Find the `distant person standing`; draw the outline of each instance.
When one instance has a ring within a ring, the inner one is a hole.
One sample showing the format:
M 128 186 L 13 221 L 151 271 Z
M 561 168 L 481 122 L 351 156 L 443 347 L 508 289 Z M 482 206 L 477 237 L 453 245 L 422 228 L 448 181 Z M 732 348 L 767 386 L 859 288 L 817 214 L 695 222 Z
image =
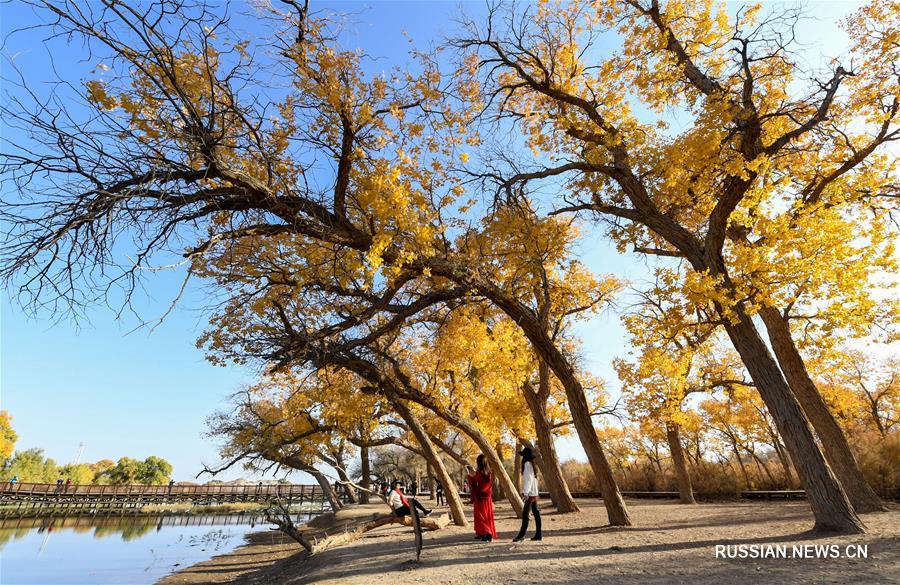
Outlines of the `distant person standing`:
M 445 505 L 444 500 L 444 487 L 442 482 L 436 478 L 434 480 L 435 486 L 437 506 L 441 506 Z
M 541 523 L 541 519 L 537 503 L 538 501 L 538 484 L 534 466 L 534 455 L 532 449 L 524 446 L 521 452 L 522 462 L 521 490 L 524 501 L 524 507 L 522 515 L 522 522 L 519 533 L 513 540 L 513 542 L 518 542 L 523 540 L 528 529 L 529 521 L 529 511 L 534 514 L 535 522 L 535 535 L 530 539 L 533 541 L 542 541 Z
M 67 478 L 64 485 L 64 491 L 67 493 L 72 484 L 72 480 L 69 478 Z
M 17 475 L 14 475 L 10 480 L 10 484 L 14 484 L 18 483 L 18 479 Z
M 411 495 L 414 497 L 418 495 L 418 484 L 416 481 L 412 481 L 410 485 L 410 489 L 409 490 Z
M 56 493 L 58 493 L 62 491 L 63 485 L 63 480 L 64 479 L 60 478 L 56 481 Z

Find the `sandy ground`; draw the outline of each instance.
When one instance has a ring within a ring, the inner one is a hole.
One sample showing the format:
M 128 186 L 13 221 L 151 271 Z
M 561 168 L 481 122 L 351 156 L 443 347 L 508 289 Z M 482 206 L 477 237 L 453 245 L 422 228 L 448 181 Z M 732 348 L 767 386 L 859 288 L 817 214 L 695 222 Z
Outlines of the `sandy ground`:
M 890 512 L 864 516 L 870 533 L 860 536 L 829 537 L 809 534 L 813 519 L 806 502 L 725 502 L 685 506 L 672 502 L 629 500 L 634 528 L 606 528 L 607 517 L 601 502 L 581 500 L 582 513 L 561 515 L 544 508 L 544 541 L 511 543 L 520 523 L 503 504 L 496 511 L 499 540 L 492 543 L 473 542 L 473 529 L 454 527 L 426 534 L 420 563 L 415 564 L 412 529 L 398 526 L 378 528 L 351 544 L 310 557 L 273 531 L 251 535 L 249 544 L 233 552 L 188 568 L 161 581 L 163 585 L 236 582 L 245 585 L 314 583 L 331 585 L 408 584 L 451 584 L 564 583 L 568 585 L 595 583 L 637 584 L 704 583 L 719 585 L 770 583 L 900 583 L 900 507 L 892 504 Z M 793 545 L 806 543 L 821 545 L 837 544 L 840 558 L 818 558 L 716 559 L 715 545 L 786 545 L 789 556 Z M 846 546 L 867 545 L 868 559 L 846 558 Z

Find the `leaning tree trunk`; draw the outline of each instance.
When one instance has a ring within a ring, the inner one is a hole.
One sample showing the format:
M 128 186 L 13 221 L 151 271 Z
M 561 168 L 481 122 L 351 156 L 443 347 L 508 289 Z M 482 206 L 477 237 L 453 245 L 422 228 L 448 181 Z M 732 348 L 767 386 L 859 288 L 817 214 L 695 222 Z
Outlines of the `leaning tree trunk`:
M 683 504 L 696 504 L 693 491 L 691 477 L 688 468 L 686 458 L 684 454 L 680 438 L 679 426 L 675 423 L 667 423 L 666 428 L 666 436 L 676 473 L 676 476 L 679 489 L 680 501 Z
M 752 458 L 760 471 L 761 478 L 764 473 L 768 479 L 772 487 L 769 489 L 775 489 L 777 484 L 774 476 L 766 463 L 761 460 L 752 449 L 745 447 L 745 449 Z
M 426 396 L 419 393 L 413 393 L 409 398 L 426 408 L 458 429 L 472 440 L 485 456 L 494 475 L 498 479 L 504 495 L 511 505 L 517 517 L 521 516 L 524 506 L 516 486 L 511 479 L 496 451 L 488 439 L 469 419 L 437 406 Z
M 353 482 L 347 474 L 347 469 L 344 463 L 344 459 L 340 452 L 332 452 L 331 457 L 323 456 L 322 460 L 333 468 L 337 474 L 341 484 L 341 488 L 347 496 L 347 500 L 352 504 L 358 504 L 360 500 L 356 497 L 356 493 L 351 486 Z
M 791 470 L 791 464 L 788 456 L 777 433 L 767 425 L 767 431 L 770 437 L 771 444 L 776 453 L 785 476 L 785 479 L 788 489 L 793 489 L 795 485 L 793 474 Z
M 358 504 L 359 500 L 354 490 L 350 486 L 350 482 L 352 481 L 344 469 L 336 469 L 344 490 L 347 495 L 347 498 L 351 504 Z
M 730 440 L 732 451 L 738 464 L 744 478 L 747 491 L 748 490 L 753 490 L 754 486 L 740 453 L 739 449 L 735 441 L 732 437 Z
M 850 448 L 845 435 L 835 419 L 807 370 L 803 359 L 792 338 L 789 323 L 775 307 L 766 306 L 761 309 L 760 314 L 766 327 L 774 353 L 791 389 L 809 420 L 820 440 L 829 464 L 842 485 L 855 510 L 859 513 L 883 511 L 885 507 L 875 492 L 867 483 Z
M 785 475 L 786 483 L 789 489 L 793 489 L 796 484 L 793 474 L 790 461 L 788 456 L 780 442 L 778 437 L 773 437 L 774 447 Z
M 723 317 L 724 326 L 774 420 L 792 458 L 816 519 L 815 528 L 819 530 L 859 533 L 865 532 L 865 528 L 853 509 L 840 483 L 832 471 L 817 443 L 801 407 L 784 378 L 778 366 L 743 307 L 739 305 L 732 308 L 734 315 L 726 315 L 720 306 L 716 308 Z
M 485 456 L 493 475 L 497 479 L 503 493 L 517 517 L 521 517 L 524 506 L 517 487 L 510 477 L 495 449 L 491 445 L 487 437 L 476 427 L 467 420 L 451 415 L 446 416 L 437 413 L 456 426 L 472 440 Z
M 331 506 L 332 510 L 336 512 L 344 507 L 328 478 L 319 470 L 312 466 L 309 466 L 303 470 L 310 474 L 315 479 L 322 489 L 325 497 Z
M 434 445 L 428 437 L 426 432 L 417 418 L 401 399 L 391 392 L 386 390 L 387 396 L 396 412 L 404 421 L 419 443 L 426 458 L 431 464 L 440 480 L 444 484 L 447 503 L 450 509 L 452 519 L 457 526 L 467 526 L 468 522 L 465 515 L 457 484 L 448 472 Z
M 610 525 L 627 526 L 632 524 L 623 498 L 614 477 L 613 472 L 595 431 L 588 403 L 582 386 L 567 360 L 557 348 L 551 346 L 545 357 L 547 363 L 561 382 L 565 391 L 569 408 L 577 434 L 598 482 Z
M 560 381 L 564 389 L 577 434 L 599 484 L 610 525 L 631 525 L 631 520 L 608 461 L 597 436 L 584 390 L 572 365 L 547 332 L 544 325 L 532 310 L 491 283 L 480 279 L 467 268 L 439 262 L 429 264 L 433 270 L 460 284 L 470 286 L 481 293 L 517 323 L 537 354 L 549 367 Z
M 361 475 L 360 486 L 366 490 L 371 490 L 371 464 L 369 456 L 369 446 L 364 442 L 360 447 Z M 369 504 L 369 495 L 368 491 L 360 491 L 360 502 L 364 504 Z
M 579 512 L 579 509 L 572 496 L 562 473 L 561 467 L 553 441 L 553 436 L 546 415 L 546 405 L 537 394 L 528 388 L 524 388 L 523 393 L 532 416 L 537 437 L 537 446 L 541 459 L 543 477 L 558 512 L 563 513 Z

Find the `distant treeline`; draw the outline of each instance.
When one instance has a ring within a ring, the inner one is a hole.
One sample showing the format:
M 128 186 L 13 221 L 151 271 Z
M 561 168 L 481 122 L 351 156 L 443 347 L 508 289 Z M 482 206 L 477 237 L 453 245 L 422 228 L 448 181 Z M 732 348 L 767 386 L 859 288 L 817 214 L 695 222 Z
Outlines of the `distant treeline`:
M 138 484 L 154 485 L 168 483 L 173 469 L 172 465 L 161 457 L 151 456 L 142 461 L 128 457 L 122 457 L 117 462 L 107 459 L 91 463 L 59 465 L 51 458 L 45 457 L 41 449 L 35 448 L 16 452 L 13 457 L 2 462 L 0 469 L 0 481 L 8 481 L 16 476 L 18 482 L 55 483 L 58 479 L 69 480 L 75 484 L 115 485 Z

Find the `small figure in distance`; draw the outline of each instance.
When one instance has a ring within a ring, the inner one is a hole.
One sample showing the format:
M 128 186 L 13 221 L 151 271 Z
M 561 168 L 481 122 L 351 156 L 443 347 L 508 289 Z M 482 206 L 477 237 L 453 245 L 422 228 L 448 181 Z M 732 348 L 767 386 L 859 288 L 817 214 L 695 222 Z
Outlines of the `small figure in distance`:
M 434 483 L 435 481 L 435 488 L 437 505 L 440 506 L 446 505 L 444 503 L 444 490 L 443 483 L 435 477 Z

